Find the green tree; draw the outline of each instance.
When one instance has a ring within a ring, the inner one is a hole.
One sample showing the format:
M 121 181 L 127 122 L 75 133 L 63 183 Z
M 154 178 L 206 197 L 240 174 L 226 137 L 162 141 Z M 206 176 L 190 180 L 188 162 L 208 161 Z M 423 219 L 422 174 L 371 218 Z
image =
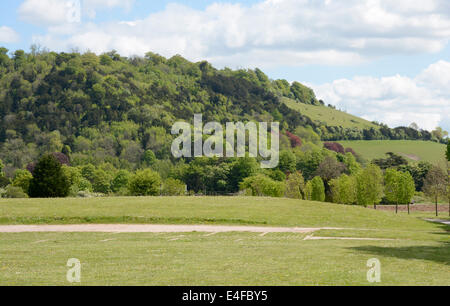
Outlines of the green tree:
M 240 190 L 245 191 L 248 195 L 255 196 L 280 197 L 283 197 L 285 192 L 285 184 L 282 182 L 277 182 L 262 174 L 258 174 L 258 175 L 250 177 L 245 178 L 243 182 L 240 185 Z
M 355 157 L 352 153 L 349 152 L 345 154 L 343 163 L 346 166 L 347 172 L 349 175 L 354 175 L 358 173 L 361 169 L 361 166 L 357 161 Z
M 0 177 L 3 177 L 4 176 L 4 172 L 3 171 L 4 165 L 1 159 L 0 160 Z
M 157 159 L 156 156 L 152 150 L 146 150 L 144 154 L 144 161 L 148 167 L 154 165 Z
M 294 153 L 292 151 L 288 150 L 284 150 L 280 152 L 279 160 L 279 164 L 278 167 L 282 172 L 287 173 L 292 173 L 296 171 L 296 157 Z
M 162 195 L 165 196 L 181 196 L 185 195 L 186 191 L 186 184 L 183 182 L 179 180 L 171 178 L 169 178 L 164 182 L 162 190 Z
M 286 182 L 286 191 L 285 196 L 289 198 L 298 199 L 302 199 L 304 196 L 305 182 L 301 172 L 295 172 L 290 175 L 289 176 Z
M 30 183 L 29 192 L 30 197 L 37 198 L 68 197 L 70 185 L 68 178 L 63 173 L 61 164 L 56 159 L 53 155 L 44 155 L 39 161 L 34 169 L 33 178 Z
M 129 171 L 125 170 L 120 170 L 116 175 L 112 181 L 111 183 L 111 187 L 112 191 L 117 193 L 118 192 L 126 188 L 128 185 L 131 178 L 131 174 Z
M 160 194 L 161 183 L 161 179 L 159 174 L 155 172 L 150 169 L 143 170 L 137 171 L 135 175 L 131 179 L 129 183 L 129 190 L 132 195 L 137 196 L 155 196 Z
M 428 173 L 425 179 L 424 184 L 423 190 L 427 196 L 433 199 L 435 203 L 436 212 L 436 216 L 438 216 L 438 202 L 439 198 L 445 196 L 447 191 L 447 180 L 448 180 L 447 176 L 441 168 L 434 166 Z
M 334 203 L 346 204 L 350 205 L 356 203 L 357 199 L 357 190 L 356 177 L 343 174 L 342 176 L 336 179 L 331 180 L 330 183 L 332 199 Z
M 101 169 L 98 169 L 94 171 L 94 176 L 92 185 L 94 192 L 102 193 L 104 194 L 108 194 L 111 190 L 110 177 L 105 171 Z
M 29 171 L 27 170 L 16 170 L 16 172 L 15 172 L 12 184 L 13 186 L 22 188 L 22 190 L 26 193 L 28 193 L 30 182 L 31 181 L 33 177 Z
M 386 170 L 385 177 L 385 195 L 387 200 L 391 203 L 396 204 L 396 212 L 398 212 L 398 204 L 408 204 L 410 203 L 415 192 L 415 185 L 414 181 L 412 177 L 409 173 L 405 172 L 401 172 L 391 168 Z
M 311 196 L 311 200 L 314 201 L 324 202 L 325 200 L 325 186 L 323 181 L 321 177 L 317 176 L 312 179 L 311 184 L 312 189 Z
M 380 168 L 376 164 L 371 164 L 366 168 L 359 173 L 356 177 L 357 189 L 357 201 L 358 205 L 366 206 L 379 204 L 383 196 L 383 174 Z

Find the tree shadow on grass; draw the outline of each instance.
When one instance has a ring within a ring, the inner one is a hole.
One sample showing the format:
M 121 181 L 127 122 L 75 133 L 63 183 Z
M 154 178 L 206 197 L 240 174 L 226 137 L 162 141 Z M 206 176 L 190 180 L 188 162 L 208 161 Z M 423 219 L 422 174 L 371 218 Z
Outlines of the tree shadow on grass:
M 367 246 L 349 248 L 352 250 L 365 253 L 376 256 L 377 255 L 388 257 L 393 257 L 403 259 L 415 259 L 431 261 L 442 264 L 450 265 L 450 242 L 446 241 L 439 241 L 437 246 L 419 246 L 397 247 L 389 247 Z M 450 226 L 445 224 L 427 221 L 442 229 L 442 231 L 437 232 L 433 232 L 433 234 L 440 235 L 450 235 Z
M 450 242 L 441 242 L 441 245 L 437 246 L 419 246 L 397 247 L 389 247 L 367 246 L 348 248 L 355 251 L 366 253 L 375 256 L 395 257 L 401 259 L 417 259 L 422 260 L 433 261 L 441 264 L 450 265 Z

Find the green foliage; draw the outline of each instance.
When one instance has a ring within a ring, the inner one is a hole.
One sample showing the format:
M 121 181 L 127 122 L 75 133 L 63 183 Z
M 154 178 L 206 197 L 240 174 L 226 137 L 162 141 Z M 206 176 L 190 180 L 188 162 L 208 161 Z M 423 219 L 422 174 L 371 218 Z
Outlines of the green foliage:
M 414 181 L 412 177 L 409 173 L 403 172 L 398 171 L 392 168 L 386 170 L 385 175 L 385 196 L 389 203 L 396 204 L 410 204 L 415 192 L 415 185 Z
M 31 181 L 33 177 L 31 173 L 27 170 L 17 170 L 15 173 L 12 183 L 13 187 L 19 187 L 26 193 L 28 193 L 30 182 Z
M 283 197 L 285 192 L 285 184 L 282 182 L 277 182 L 271 179 L 264 175 L 260 174 L 258 175 L 245 178 L 243 182 L 240 185 L 240 189 L 246 192 L 247 195 L 256 196 L 279 197 Z
M 373 161 L 376 165 L 378 165 L 381 169 L 396 168 L 400 166 L 408 165 L 408 161 L 404 158 L 403 157 L 391 152 L 389 152 L 385 154 L 389 157 L 385 159 L 377 159 Z
M 284 182 L 286 179 L 286 174 L 282 171 L 278 169 L 265 169 L 263 172 L 265 175 L 276 181 Z
M 3 177 L 4 175 L 3 171 L 4 165 L 1 159 L 0 160 L 0 177 Z
M 398 170 L 403 172 L 407 172 L 413 177 L 415 184 L 416 191 L 421 191 L 423 188 L 424 181 L 426 176 L 433 166 L 431 163 L 427 162 L 419 162 L 416 166 L 416 164 L 411 165 L 411 164 L 398 167 Z
M 331 192 L 332 196 L 332 200 L 334 203 L 347 204 L 349 205 L 357 203 L 357 186 L 356 177 L 343 174 L 342 176 L 336 179 L 331 180 L 330 183 Z
M 144 154 L 144 161 L 148 167 L 154 165 L 157 159 L 156 156 L 152 150 L 146 150 Z
M 446 155 L 447 160 L 450 161 L 450 139 L 447 144 Z
M 98 169 L 94 171 L 94 173 L 92 187 L 93 187 L 93 191 L 99 193 L 108 194 L 111 190 L 111 182 L 110 184 L 111 179 L 109 175 L 105 171 L 101 169 Z
M 448 176 L 440 167 L 434 166 L 428 173 L 425 179 L 424 184 L 423 190 L 426 195 L 432 199 L 436 204 L 440 198 L 446 196 L 447 190 L 447 184 Z
M 37 198 L 64 197 L 68 196 L 70 185 L 68 178 L 65 176 L 60 163 L 56 159 L 53 155 L 44 155 L 39 161 L 34 169 L 33 178 L 30 183 L 29 192 L 30 197 Z
M 316 201 L 323 202 L 325 201 L 325 186 L 323 181 L 321 177 L 316 176 L 310 181 L 311 185 L 309 188 L 308 193 L 310 192 L 310 195 L 308 195 L 312 201 Z
M 291 151 L 284 150 L 280 152 L 279 159 L 279 163 L 278 167 L 282 172 L 287 173 L 292 173 L 296 171 L 296 158 L 295 154 Z
M 357 204 L 363 206 L 367 206 L 380 203 L 383 196 L 383 174 L 381 170 L 376 164 L 371 164 L 363 170 L 356 176 L 357 192 Z
M 355 157 L 352 153 L 348 152 L 347 154 L 346 152 L 343 162 L 346 167 L 347 171 L 347 173 L 350 175 L 354 175 L 358 173 L 361 169 L 361 166 L 357 161 Z
M 155 172 L 150 169 L 143 170 L 137 171 L 135 175 L 131 179 L 129 183 L 129 187 L 128 188 L 130 193 L 135 196 L 155 196 L 160 194 L 161 183 L 161 179 L 159 173 Z
M 111 184 L 111 190 L 116 193 L 122 190 L 127 187 L 131 178 L 131 174 L 129 171 L 125 170 L 120 170 L 116 175 L 112 181 Z
M 9 186 L 6 187 L 5 191 L 2 196 L 2 197 L 7 198 L 28 198 L 28 196 L 23 190 L 21 187 L 9 185 Z
M 164 182 L 162 190 L 162 195 L 165 196 L 182 196 L 186 194 L 186 184 L 180 180 L 169 178 Z
M 295 172 L 291 174 L 290 174 L 286 182 L 286 189 L 285 196 L 288 198 L 299 199 L 303 199 L 304 197 L 305 182 L 301 172 Z

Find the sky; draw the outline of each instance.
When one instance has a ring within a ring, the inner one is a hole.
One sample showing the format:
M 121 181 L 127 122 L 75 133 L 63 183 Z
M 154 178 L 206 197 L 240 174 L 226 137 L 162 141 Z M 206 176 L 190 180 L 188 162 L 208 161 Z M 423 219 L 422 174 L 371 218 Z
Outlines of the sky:
M 314 89 L 318 98 L 343 110 L 366 119 L 385 123 L 392 127 L 409 125 L 414 121 L 421 129 L 432 130 L 439 125 L 450 132 L 450 0 L 250 0 L 246 1 L 228 0 L 149 1 L 133 0 L 2 0 L 0 4 L 0 45 L 12 51 L 19 49 L 28 50 L 33 43 L 54 51 L 89 50 L 99 54 L 116 49 L 123 56 L 143 55 L 150 51 L 169 57 L 178 54 L 192 61 L 209 60 L 216 68 L 261 68 L 270 78 L 301 82 Z

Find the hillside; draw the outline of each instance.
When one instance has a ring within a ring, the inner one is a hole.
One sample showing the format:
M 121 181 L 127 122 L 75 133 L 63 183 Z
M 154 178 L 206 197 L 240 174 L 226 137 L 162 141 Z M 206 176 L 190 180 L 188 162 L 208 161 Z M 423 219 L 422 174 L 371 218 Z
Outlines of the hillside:
M 290 83 L 285 80 L 271 80 L 260 69 L 248 70 L 216 69 L 207 62 L 192 63 L 178 55 L 168 59 L 150 52 L 144 57 L 123 57 L 113 51 L 99 56 L 93 53 L 60 53 L 34 50 L 30 53 L 19 50 L 10 55 L 6 48 L 0 48 L 0 158 L 5 165 L 5 170 L 10 177 L 16 168 L 22 169 L 45 153 L 62 152 L 69 156 L 75 165 L 111 163 L 117 168 L 134 169 L 140 167 L 143 159 L 155 155 L 158 160 L 172 160 L 170 149 L 173 138 L 170 132 L 173 124 L 178 121 L 192 122 L 194 114 L 202 113 L 204 122 L 216 121 L 221 123 L 242 121 L 279 122 L 284 136 L 290 133 L 304 138 L 305 130 L 320 140 L 432 139 L 431 133 L 407 128 L 390 129 L 386 126 L 378 126 L 353 116 L 324 107 L 325 103 L 318 100 L 311 89 L 297 82 Z
M 338 141 L 345 147 L 350 147 L 363 157 L 368 160 L 379 158 L 386 158 L 385 154 L 388 152 L 392 152 L 405 157 L 408 161 L 412 162 L 427 161 L 435 164 L 438 163 L 444 162 L 445 151 L 446 145 L 428 141 L 400 141 L 383 140 L 381 141 Z
M 337 110 L 333 108 L 322 105 L 311 105 L 297 102 L 291 99 L 283 97 L 282 102 L 286 104 L 290 108 L 297 111 L 310 118 L 319 125 L 323 125 L 337 127 L 341 127 L 350 129 L 355 128 L 361 130 L 373 128 L 378 130 L 380 126 L 366 120 L 342 111 Z

